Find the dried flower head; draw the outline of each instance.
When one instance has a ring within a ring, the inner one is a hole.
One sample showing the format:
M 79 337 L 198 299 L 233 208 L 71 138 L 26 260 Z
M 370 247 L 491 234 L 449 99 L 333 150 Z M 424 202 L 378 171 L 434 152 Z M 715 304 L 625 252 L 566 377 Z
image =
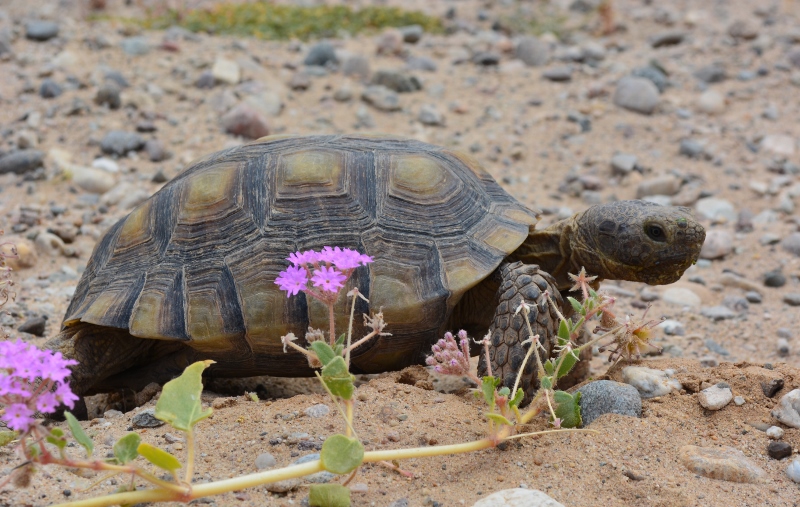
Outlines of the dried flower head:
M 316 341 L 324 341 L 325 339 L 324 332 L 320 329 L 309 326 L 307 331 L 305 335 L 306 340 L 309 344 Z
M 435 371 L 440 374 L 459 375 L 470 375 L 470 366 L 469 359 L 470 355 L 469 346 L 469 340 L 466 331 L 462 330 L 458 332 L 458 344 L 452 333 L 448 332 L 432 347 L 433 355 L 426 358 L 426 364 L 433 366 Z

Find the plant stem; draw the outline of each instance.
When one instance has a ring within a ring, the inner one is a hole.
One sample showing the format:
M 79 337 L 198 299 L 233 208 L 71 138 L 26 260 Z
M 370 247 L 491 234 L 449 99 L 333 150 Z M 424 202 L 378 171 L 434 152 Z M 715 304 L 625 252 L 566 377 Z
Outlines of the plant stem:
M 185 431 L 185 438 L 187 449 L 185 480 L 186 484 L 191 485 L 192 483 L 193 472 L 195 456 L 195 440 L 194 429 L 190 427 L 189 431 Z
M 347 339 L 347 344 L 345 356 L 345 361 L 349 372 L 352 333 L 354 317 L 355 306 L 358 294 L 357 289 L 353 289 L 353 299 L 351 307 L 350 317 L 349 321 Z
M 329 319 L 329 340 L 332 348 L 335 344 L 336 340 L 335 331 L 334 304 L 332 301 L 326 303 L 328 307 Z

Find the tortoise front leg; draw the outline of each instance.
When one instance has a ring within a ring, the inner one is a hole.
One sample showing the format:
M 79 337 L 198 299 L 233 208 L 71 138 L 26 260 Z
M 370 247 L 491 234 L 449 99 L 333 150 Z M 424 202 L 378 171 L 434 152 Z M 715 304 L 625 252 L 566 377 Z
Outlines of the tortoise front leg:
M 496 274 L 501 280 L 497 298 L 498 302 L 490 329 L 490 349 L 489 353 L 493 375 L 502 379 L 504 385 L 512 389 L 518 373 L 529 347 L 534 345 L 521 343 L 530 338 L 522 312 L 514 313 L 523 301 L 530 306 L 529 320 L 534 334 L 539 334 L 539 340 L 546 352 L 537 351 L 544 362 L 552 352 L 559 323 L 557 309 L 546 299 L 545 290 L 549 293 L 552 300 L 561 310 L 562 298 L 553 278 L 547 273 L 541 271 L 537 265 L 516 262 L 501 264 Z M 532 355 L 524 369 L 520 384 L 525 393 L 525 404 L 530 401 L 539 385 L 536 370 L 536 360 Z M 478 369 L 479 377 L 487 374 L 485 355 L 481 354 Z

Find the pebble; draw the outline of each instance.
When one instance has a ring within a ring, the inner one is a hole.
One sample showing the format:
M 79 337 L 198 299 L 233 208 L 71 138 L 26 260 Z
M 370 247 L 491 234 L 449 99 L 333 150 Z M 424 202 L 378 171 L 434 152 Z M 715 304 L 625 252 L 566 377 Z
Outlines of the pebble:
M 782 301 L 787 304 L 795 307 L 800 306 L 800 293 L 791 292 L 793 293 L 787 293 L 782 296 Z
M 384 86 L 375 85 L 371 85 L 364 90 L 361 97 L 363 101 L 369 104 L 379 110 L 386 111 L 396 111 L 401 109 L 401 107 L 398 94 Z
M 679 147 L 679 154 L 685 156 L 689 158 L 697 159 L 702 158 L 705 154 L 705 149 L 702 143 L 694 139 L 690 138 L 681 139 Z
M 729 308 L 720 304 L 715 306 L 707 307 L 701 309 L 700 314 L 714 321 L 718 321 L 736 318 L 738 314 Z
M 498 53 L 491 51 L 479 51 L 472 57 L 471 61 L 477 65 L 486 66 L 495 66 L 499 64 L 501 57 Z
M 527 66 L 538 67 L 547 64 L 550 59 L 550 45 L 536 37 L 530 36 L 520 37 L 515 50 L 515 54 L 518 59 L 524 62 Z
M 159 162 L 165 160 L 169 158 L 169 154 L 164 145 L 160 140 L 156 139 L 149 139 L 145 142 L 144 149 L 148 156 L 148 159 L 152 162 Z
M 583 426 L 587 426 L 600 416 L 607 413 L 612 413 L 635 417 L 641 417 L 642 408 L 641 397 L 636 388 L 631 385 L 607 380 L 600 380 L 589 383 L 576 391 L 582 393 L 580 403 Z
M 642 398 L 647 399 L 662 396 L 674 391 L 679 391 L 683 386 L 675 379 L 669 377 L 665 371 L 637 366 L 629 366 L 622 369 L 623 382 L 631 385 L 637 389 Z
M 680 448 L 681 461 L 691 472 L 713 479 L 742 483 L 757 483 L 763 481 L 766 477 L 766 472 L 746 458 L 743 452 L 735 448 L 725 446 L 710 448 L 691 445 L 686 445 Z
M 426 104 L 421 106 L 418 116 L 418 121 L 424 125 L 433 126 L 444 126 L 444 115 L 433 105 Z
M 399 93 L 407 93 L 416 91 L 422 89 L 421 83 L 415 76 L 407 74 L 403 72 L 384 70 L 379 70 L 373 75 L 370 84 L 382 86 Z
M 784 286 L 786 284 L 787 278 L 780 269 L 776 269 L 768 272 L 764 274 L 763 282 L 764 286 L 768 287 L 777 288 Z
M 111 109 L 120 109 L 122 102 L 120 92 L 120 88 L 115 82 L 107 82 L 100 87 L 95 95 L 94 102 L 99 105 L 106 105 Z
M 717 411 L 728 405 L 733 398 L 732 392 L 730 388 L 727 384 L 717 384 L 698 393 L 698 400 L 701 406 L 709 410 Z
M 795 154 L 796 144 L 795 140 L 792 136 L 780 134 L 773 134 L 771 135 L 766 135 L 762 140 L 760 144 L 761 149 L 770 154 L 781 157 L 790 157 Z
M 794 232 L 785 237 L 780 243 L 782 248 L 787 251 L 797 256 L 800 256 L 800 232 Z M 0 173 L 3 173 L 2 166 L 2 159 L 0 159 Z
M 648 79 L 641 77 L 629 76 L 621 79 L 617 84 L 613 97 L 613 102 L 618 106 L 638 113 L 650 115 L 654 112 L 659 103 L 659 91 L 655 84 Z
M 55 98 L 59 96 L 63 93 L 63 88 L 58 83 L 53 80 L 48 78 L 49 79 L 44 79 L 39 89 L 39 93 L 42 98 Z
M 636 194 L 638 199 L 650 196 L 661 195 L 671 196 L 676 194 L 680 189 L 682 183 L 681 180 L 671 175 L 666 175 L 644 180 L 638 185 Z
M 25 25 L 25 35 L 27 39 L 38 41 L 46 41 L 57 36 L 59 32 L 59 25 L 55 22 L 40 20 L 33 20 L 27 22 Z
M 687 306 L 695 308 L 700 307 L 702 303 L 701 298 L 694 292 L 688 288 L 680 287 L 672 287 L 665 289 L 661 296 L 662 300 L 670 304 L 681 306 Z
M 404 42 L 414 44 L 418 42 L 422 37 L 424 33 L 423 26 L 416 24 L 397 28 L 402 36 Z
M 69 169 L 73 183 L 82 189 L 93 194 L 102 194 L 110 190 L 116 183 L 116 179 L 113 174 L 101 169 L 89 168 L 78 166 L 73 166 Z
M 265 484 L 265 489 L 270 492 L 275 493 L 286 493 L 295 489 L 300 486 L 301 480 L 296 478 L 292 478 L 281 481 Z
M 138 413 L 131 420 L 132 426 L 138 428 L 154 428 L 159 427 L 165 424 L 165 422 L 160 420 L 155 417 L 155 409 L 150 408 Z
M 686 331 L 684 326 L 681 322 L 674 320 L 667 319 L 661 322 L 658 327 L 662 328 L 666 335 L 673 336 L 684 336 Z
M 330 412 L 330 408 L 325 404 L 316 404 L 311 406 L 304 410 L 304 414 L 309 417 L 314 418 L 319 418 L 327 416 Z
M 270 131 L 267 121 L 259 111 L 246 102 L 242 102 L 231 109 L 221 117 L 221 122 L 225 131 L 231 134 L 240 136 L 251 139 L 256 139 L 269 135 Z
M 791 350 L 789 343 L 785 338 L 778 338 L 776 345 L 777 352 L 780 357 L 786 357 L 790 354 Z
M 304 65 L 313 66 L 325 66 L 329 63 L 338 63 L 338 59 L 336 55 L 335 49 L 331 43 L 323 41 L 312 46 L 303 61 Z
M 12 173 L 21 174 L 33 171 L 43 166 L 45 155 L 43 151 L 31 149 L 14 151 L 1 157 L 0 158 L 0 174 Z
M 64 251 L 65 244 L 64 244 L 63 240 L 54 234 L 47 232 L 40 232 L 33 241 L 36 248 L 37 252 L 52 257 L 60 256 Z
M 438 65 L 434 59 L 424 56 L 413 56 L 407 60 L 405 65 L 405 69 L 411 71 L 417 71 L 436 72 L 438 69 Z
M 725 98 L 719 91 L 710 88 L 701 94 L 697 101 L 697 107 L 700 112 L 713 115 L 719 114 L 725 111 L 726 105 Z
M 303 91 L 309 89 L 312 83 L 310 74 L 303 70 L 293 73 L 288 85 L 293 90 L 298 90 Z
M 735 223 L 738 217 L 733 204 L 724 199 L 709 197 L 698 199 L 695 205 L 695 209 L 699 214 L 708 219 L 717 222 L 722 221 L 730 223 Z
M 306 482 L 317 483 L 326 483 L 335 478 L 335 475 L 327 471 L 323 471 L 308 475 L 303 478 Z M 303 464 L 320 458 L 320 453 L 312 453 L 301 457 L 294 461 L 293 465 Z
M 647 66 L 645 67 L 640 67 L 635 69 L 631 72 L 631 76 L 644 78 L 650 80 L 662 94 L 668 85 L 667 76 L 658 68 L 651 66 Z
M 735 404 L 735 405 L 740 406 L 744 405 L 746 403 L 745 399 L 741 396 L 735 396 L 733 400 Z
M 130 151 L 137 151 L 143 148 L 145 144 L 145 139 L 140 135 L 134 132 L 118 131 L 109 131 L 102 139 L 100 143 L 100 147 L 103 153 L 120 156 L 124 156 Z
M 137 36 L 138 37 L 130 37 L 123 39 L 120 43 L 121 50 L 127 54 L 133 56 L 140 56 L 148 54 L 150 51 L 150 44 L 146 38 Z
M 546 70 L 541 74 L 544 78 L 550 81 L 557 82 L 566 82 L 572 80 L 573 68 L 570 66 L 560 66 L 558 67 L 554 67 Z
M 733 252 L 734 248 L 734 241 L 733 234 L 725 230 L 713 229 L 706 232 L 706 238 L 700 253 L 700 258 L 712 260 L 721 259 Z
M 501 490 L 483 498 L 474 503 L 472 507 L 563 507 L 565 506 L 541 491 L 521 488 Z
M 781 398 L 777 407 L 772 410 L 771 414 L 773 418 L 784 424 L 793 428 L 800 428 L 800 389 L 794 389 L 786 394 Z
M 345 76 L 352 77 L 364 81 L 368 80 L 371 72 L 369 59 L 361 55 L 351 55 L 345 59 L 342 65 L 342 71 Z
M 216 58 L 211 69 L 211 74 L 216 82 L 225 84 L 234 85 L 239 84 L 241 77 L 241 70 L 239 64 L 235 61 L 223 58 Z
M 757 26 L 749 20 L 736 20 L 728 27 L 727 34 L 736 39 L 751 40 L 757 38 L 759 33 Z
M 721 82 L 727 79 L 727 73 L 725 67 L 720 64 L 715 63 L 699 68 L 694 72 L 694 76 L 701 81 L 709 84 Z
M 649 38 L 650 45 L 655 48 L 680 44 L 686 38 L 686 32 L 679 30 L 670 30 L 655 34 Z
M 785 385 L 785 381 L 780 378 L 776 379 L 773 379 L 768 382 L 761 382 L 761 388 L 763 393 L 767 398 L 771 398 L 775 396 Z
M 13 269 L 16 270 L 33 267 L 36 263 L 38 257 L 33 243 L 26 239 L 22 238 L 14 238 L 13 241 L 17 253 L 17 257 L 10 257 L 6 259 L 7 264 Z M 10 245 L 6 244 L 7 245 L 0 244 L 0 250 L 7 254 L 10 253 Z
M 276 117 L 280 115 L 284 107 L 283 99 L 280 94 L 274 91 L 265 91 L 265 92 L 249 96 L 245 98 L 244 102 L 253 107 L 266 118 Z
M 277 461 L 273 455 L 269 453 L 262 453 L 257 456 L 255 461 L 255 465 L 256 469 L 260 470 L 273 468 L 277 463 Z
M 783 437 L 784 433 L 783 429 L 777 426 L 771 426 L 765 432 L 768 437 L 774 440 L 779 440 Z
M 792 481 L 796 483 L 800 483 L 800 458 L 796 458 L 786 467 L 786 474 Z
M 392 502 L 388 507 L 409 507 L 409 503 L 407 498 L 402 498 Z
M 194 83 L 194 87 L 201 89 L 209 89 L 213 88 L 216 84 L 216 80 L 211 72 L 207 70 L 202 72 Z
M 636 167 L 638 159 L 636 155 L 620 153 L 613 155 L 610 162 L 613 174 L 624 176 L 632 172 Z
M 44 336 L 47 319 L 43 316 L 37 316 L 27 320 L 22 324 L 18 327 L 18 331 L 34 335 L 39 337 Z

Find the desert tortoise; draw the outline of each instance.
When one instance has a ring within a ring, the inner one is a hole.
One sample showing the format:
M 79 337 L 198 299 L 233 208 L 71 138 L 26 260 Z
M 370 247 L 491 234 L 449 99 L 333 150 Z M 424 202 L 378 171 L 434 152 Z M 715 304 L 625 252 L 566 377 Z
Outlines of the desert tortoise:
M 548 344 L 559 321 L 542 293 L 548 289 L 558 305 L 562 301 L 559 291 L 569 287 L 568 272 L 577 273 L 581 266 L 601 278 L 633 280 L 654 284 L 674 283 L 697 258 L 706 234 L 686 208 L 661 206 L 641 201 L 622 201 L 593 207 L 542 230 L 533 230 L 539 216 L 505 192 L 483 168 L 468 155 L 412 140 L 377 136 L 274 136 L 212 154 L 189 167 L 106 232 L 97 244 L 66 313 L 61 331 L 47 346 L 81 362 L 73 368 L 72 388 L 81 396 L 121 388 L 139 389 L 153 381 L 167 381 L 199 358 L 216 360 L 207 374 L 220 377 L 312 375 L 304 355 L 284 352 L 280 337 L 289 332 L 302 337 L 309 326 L 326 329 L 327 315 L 323 304 L 300 295 L 289 298 L 273 283 L 292 252 L 332 245 L 352 248 L 374 257 L 374 263 L 358 268 L 350 280 L 372 303 L 359 302 L 358 314 L 381 308 L 391 334 L 356 350 L 352 358 L 353 372 L 381 372 L 423 362 L 432 344 L 447 330 L 465 329 L 478 338 L 491 330 L 493 372 L 510 379 L 525 354 L 522 316 L 513 313 L 523 296 L 534 307 L 529 319 Z M 337 310 L 337 329 L 345 329 L 348 313 L 343 295 Z M 536 387 L 530 375 L 523 382 L 527 391 Z

